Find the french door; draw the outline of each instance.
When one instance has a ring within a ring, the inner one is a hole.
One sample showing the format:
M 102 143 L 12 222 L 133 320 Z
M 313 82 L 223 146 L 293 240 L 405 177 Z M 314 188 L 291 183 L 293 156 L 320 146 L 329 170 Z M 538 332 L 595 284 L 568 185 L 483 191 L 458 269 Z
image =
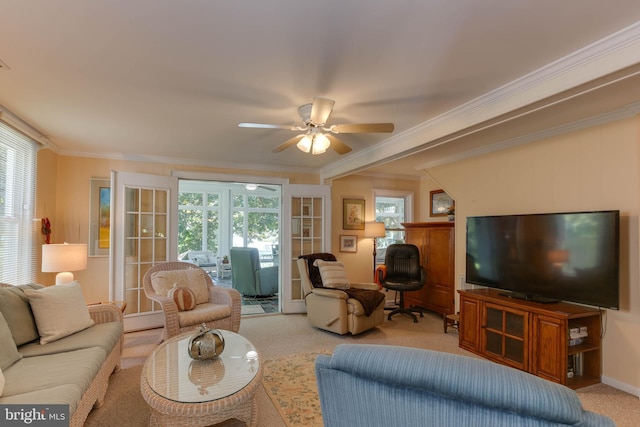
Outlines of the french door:
M 299 255 L 321 252 L 328 252 L 331 247 L 331 191 L 330 186 L 322 185 L 285 185 L 283 191 L 283 216 L 282 227 L 283 231 L 282 260 L 281 264 L 282 268 L 283 285 L 282 309 L 283 313 L 301 313 L 306 312 L 306 308 L 301 283 L 300 274 L 297 267 L 297 260 Z
M 178 179 L 173 177 L 117 172 L 113 171 L 112 175 L 111 220 L 112 227 L 110 251 L 110 297 L 115 300 L 122 300 L 126 302 L 124 325 L 126 331 L 159 327 L 163 325 L 163 315 L 160 306 L 146 298 L 143 288 L 143 277 L 152 266 L 158 263 L 177 260 L 177 197 Z

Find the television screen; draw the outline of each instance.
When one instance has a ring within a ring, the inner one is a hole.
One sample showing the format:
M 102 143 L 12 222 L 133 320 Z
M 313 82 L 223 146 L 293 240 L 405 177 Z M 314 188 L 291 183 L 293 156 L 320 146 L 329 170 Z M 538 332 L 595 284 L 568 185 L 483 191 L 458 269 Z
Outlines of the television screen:
M 606 308 L 619 309 L 619 211 L 586 212 L 471 217 L 467 219 L 466 282 L 501 289 L 512 292 L 510 296 L 546 302 L 558 300 L 576 302 Z

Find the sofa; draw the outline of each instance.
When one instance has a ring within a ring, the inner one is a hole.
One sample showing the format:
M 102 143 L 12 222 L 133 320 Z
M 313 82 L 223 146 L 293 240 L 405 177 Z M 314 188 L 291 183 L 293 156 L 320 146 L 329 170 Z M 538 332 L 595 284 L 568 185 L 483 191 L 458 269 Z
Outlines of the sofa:
M 69 426 L 82 426 L 92 408 L 101 405 L 107 390 L 110 375 L 120 364 L 123 339 L 122 311 L 114 305 L 106 304 L 86 306 L 79 283 L 73 282 L 69 284 L 46 287 L 36 284 L 13 286 L 0 283 L 0 404 L 41 405 L 69 405 Z
M 542 379 L 521 371 L 485 360 L 428 350 L 393 346 L 344 344 L 336 347 L 332 355 L 319 355 L 316 360 L 315 369 L 324 425 L 333 427 L 404 426 L 485 426 L 489 427 L 534 426 L 616 426 L 610 418 L 585 410 L 574 391 L 564 386 Z

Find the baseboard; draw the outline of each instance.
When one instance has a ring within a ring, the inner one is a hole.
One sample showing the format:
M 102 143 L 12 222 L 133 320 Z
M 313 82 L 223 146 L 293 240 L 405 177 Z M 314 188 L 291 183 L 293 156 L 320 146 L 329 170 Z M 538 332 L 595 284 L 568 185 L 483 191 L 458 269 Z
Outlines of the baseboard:
M 631 386 L 631 385 L 622 382 L 608 377 L 603 376 L 601 381 L 602 383 L 620 390 L 630 394 L 639 398 L 640 398 L 640 388 Z

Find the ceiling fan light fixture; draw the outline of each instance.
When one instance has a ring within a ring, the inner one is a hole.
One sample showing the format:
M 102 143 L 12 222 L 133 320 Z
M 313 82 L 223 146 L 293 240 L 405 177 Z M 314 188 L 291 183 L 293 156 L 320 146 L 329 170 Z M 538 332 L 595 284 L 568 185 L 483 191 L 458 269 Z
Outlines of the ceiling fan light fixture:
M 330 145 L 330 141 L 325 135 L 321 133 L 317 133 L 313 139 L 312 150 L 312 154 L 317 155 L 315 154 L 320 154 L 324 153 L 328 149 Z
M 256 184 L 248 183 L 246 185 L 245 183 L 245 188 L 248 190 L 252 191 L 257 189 L 257 185 Z
M 309 153 L 311 150 L 313 141 L 312 140 L 312 136 L 307 134 L 297 143 L 297 147 L 302 151 L 305 153 Z

